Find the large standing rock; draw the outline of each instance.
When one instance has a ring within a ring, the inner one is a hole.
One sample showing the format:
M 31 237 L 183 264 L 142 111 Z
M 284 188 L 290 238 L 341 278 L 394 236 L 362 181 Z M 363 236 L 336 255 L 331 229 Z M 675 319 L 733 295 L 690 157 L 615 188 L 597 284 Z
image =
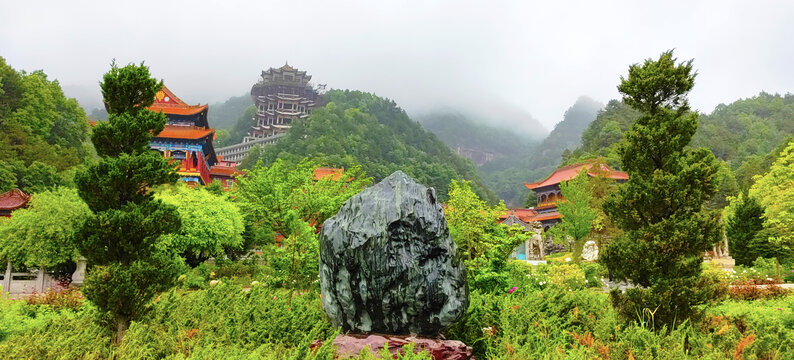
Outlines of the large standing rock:
M 450 236 L 442 208 L 437 201 L 434 190 L 416 183 L 404 173 L 397 171 L 376 185 L 361 192 L 348 200 L 336 215 L 324 222 L 320 236 L 320 275 L 323 309 L 336 326 L 342 326 L 344 331 L 364 333 L 407 334 L 435 335 L 461 318 L 468 308 L 468 290 L 463 262 L 456 254 L 456 247 Z

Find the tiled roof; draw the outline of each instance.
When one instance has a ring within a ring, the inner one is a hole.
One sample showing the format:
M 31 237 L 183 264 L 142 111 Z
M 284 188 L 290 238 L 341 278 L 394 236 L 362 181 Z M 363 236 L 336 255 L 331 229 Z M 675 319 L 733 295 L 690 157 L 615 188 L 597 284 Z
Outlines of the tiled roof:
M 161 90 L 156 93 L 154 103 L 147 109 L 157 112 L 162 112 L 166 114 L 181 115 L 192 115 L 197 114 L 207 109 L 209 105 L 189 105 L 180 99 L 164 85 Z
M 567 181 L 576 177 L 584 167 L 585 169 L 586 167 L 588 176 L 597 176 L 597 173 L 591 169 L 594 164 L 576 164 L 559 168 L 545 179 L 541 181 L 533 183 L 525 183 L 525 186 L 530 189 L 534 189 L 558 184 L 563 181 Z M 605 165 L 601 165 L 601 169 L 605 172 L 605 177 L 617 180 L 628 180 L 628 174 L 624 172 L 614 170 Z
M 17 209 L 22 207 L 28 203 L 30 199 L 30 195 L 25 194 L 25 193 L 18 189 L 13 189 L 5 193 L 0 194 L 0 210 L 4 210 L 8 211 Z
M 340 179 L 344 173 L 344 168 L 320 168 L 316 168 L 314 171 L 315 180 L 320 180 L 327 177 L 332 176 L 335 181 Z
M 514 209 L 511 209 L 506 212 L 500 216 L 500 221 L 509 218 L 510 216 L 514 216 L 523 222 L 527 222 L 534 221 L 533 219 L 538 213 L 533 209 L 518 208 Z
M 160 138 L 187 139 L 200 139 L 209 135 L 213 135 L 215 130 L 212 128 L 207 128 L 191 126 L 165 125 L 164 129 L 155 137 Z
M 555 219 L 560 219 L 562 215 L 558 212 L 551 212 L 549 213 L 540 214 L 530 219 L 533 221 L 541 221 Z
M 233 167 L 222 166 L 216 165 L 210 169 L 210 174 L 212 175 L 231 176 L 236 175 L 242 173 Z

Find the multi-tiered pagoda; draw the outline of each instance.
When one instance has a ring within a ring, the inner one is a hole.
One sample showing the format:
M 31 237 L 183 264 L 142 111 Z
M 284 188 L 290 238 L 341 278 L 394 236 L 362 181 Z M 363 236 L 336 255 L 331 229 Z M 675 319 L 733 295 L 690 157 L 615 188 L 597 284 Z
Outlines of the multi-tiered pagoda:
M 150 143 L 151 148 L 157 150 L 165 156 L 181 163 L 178 173 L 183 181 L 193 185 L 205 185 L 215 180 L 219 180 L 226 187 L 232 186 L 236 172 L 234 164 L 222 160 L 215 152 L 213 145 L 213 141 L 215 137 L 215 129 L 209 127 L 207 119 L 208 105 L 189 105 L 173 94 L 166 86 L 156 93 L 155 101 L 148 109 L 152 111 L 164 113 L 168 118 L 168 122 L 162 131 L 153 138 Z
M 317 89 L 308 82 L 313 78 L 304 71 L 300 71 L 286 64 L 279 68 L 271 68 L 262 72 L 260 81 L 252 87 L 251 95 L 257 108 L 256 123 L 250 130 L 244 142 L 271 136 L 286 132 L 293 120 L 308 117 L 312 110 L 322 102 L 322 97 Z
M 253 147 L 273 144 L 283 137 L 294 120 L 306 118 L 310 115 L 313 108 L 324 105 L 324 98 L 322 94 L 326 85 L 313 86 L 310 82 L 311 76 L 286 64 L 279 68 L 271 68 L 261 73 L 261 79 L 251 88 L 251 95 L 257 110 L 255 122 L 241 143 L 218 149 L 218 154 L 222 154 L 227 160 L 236 161 L 241 161 Z

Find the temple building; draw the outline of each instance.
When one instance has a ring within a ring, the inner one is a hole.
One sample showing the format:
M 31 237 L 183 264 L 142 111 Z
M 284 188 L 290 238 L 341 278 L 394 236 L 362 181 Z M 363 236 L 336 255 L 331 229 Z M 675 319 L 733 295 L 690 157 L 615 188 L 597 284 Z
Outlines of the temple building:
M 532 183 L 525 183 L 525 186 L 536 193 L 537 199 L 537 207 L 526 209 L 511 209 L 500 217 L 499 222 L 509 226 L 517 225 L 534 234 L 514 250 L 511 256 L 516 259 L 523 260 L 542 260 L 545 255 L 565 250 L 565 246 L 554 244 L 549 236 L 543 237 L 542 233 L 561 221 L 561 215 L 557 210 L 557 201 L 564 199 L 562 198 L 559 186 L 561 182 L 572 180 L 584 170 L 589 177 L 603 176 L 621 183 L 628 180 L 628 173 L 614 170 L 603 164 L 585 163 L 566 166 L 557 169 L 545 179 Z
M 241 143 L 218 149 L 218 154 L 223 155 L 226 159 L 240 162 L 253 147 L 273 144 L 285 135 L 294 120 L 307 118 L 311 113 L 312 109 L 325 104 L 323 93 L 325 85 L 314 86 L 309 82 L 312 76 L 287 64 L 279 68 L 271 68 L 261 73 L 261 79 L 251 88 L 251 96 L 257 109 L 255 117 L 255 122 Z
M 20 190 L 15 188 L 11 190 L 0 195 L 0 217 L 11 217 L 12 212 L 18 209 L 22 208 L 27 205 L 30 200 L 31 196 L 25 193 Z
M 256 118 L 256 123 L 250 130 L 243 142 L 250 141 L 283 133 L 289 129 L 293 120 L 306 118 L 316 106 L 321 105 L 323 98 L 319 91 L 322 87 L 316 89 L 310 82 L 311 76 L 286 64 L 279 68 L 271 68 L 261 73 L 261 80 L 252 87 L 251 94 L 257 109 Z
M 206 185 L 215 180 L 221 181 L 222 185 L 227 188 L 233 186 L 237 173 L 232 162 L 224 161 L 222 157 L 217 155 L 213 146 L 213 141 L 215 137 L 215 129 L 209 127 L 207 119 L 208 105 L 189 105 L 172 93 L 166 86 L 156 93 L 154 102 L 148 109 L 152 111 L 164 113 L 167 117 L 168 121 L 163 130 L 151 140 L 150 147 L 156 150 L 165 156 L 181 163 L 178 173 L 183 181 L 191 185 Z
M 604 164 L 595 165 L 591 163 L 585 164 L 578 164 L 566 166 L 559 168 L 546 178 L 540 181 L 532 183 L 525 183 L 525 186 L 536 193 L 537 199 L 537 204 L 533 209 L 538 213 L 530 220 L 540 222 L 545 230 L 549 228 L 560 221 L 561 216 L 557 209 L 557 201 L 562 199 L 559 186 L 562 181 L 566 181 L 574 179 L 584 168 L 589 177 L 602 176 L 612 179 L 620 183 L 624 182 L 628 180 L 628 174 L 624 172 L 615 170 Z M 599 166 L 600 168 L 593 168 L 593 166 Z

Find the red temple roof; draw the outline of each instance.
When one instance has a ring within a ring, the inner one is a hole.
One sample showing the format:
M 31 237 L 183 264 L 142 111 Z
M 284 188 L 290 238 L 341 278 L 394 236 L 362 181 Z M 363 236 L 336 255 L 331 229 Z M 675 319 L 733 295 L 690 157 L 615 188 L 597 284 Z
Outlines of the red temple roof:
M 560 213 L 555 211 L 556 212 L 552 212 L 541 214 L 540 214 L 532 218 L 532 221 L 541 221 L 554 219 L 558 219 L 562 218 Z
M 243 173 L 233 167 L 214 165 L 210 170 L 210 174 L 212 175 L 227 176 L 232 176 L 237 175 Z
M 18 189 L 13 189 L 5 193 L 0 194 L 0 210 L 8 211 L 15 210 L 24 206 L 29 202 L 30 196 Z
M 533 209 L 517 208 L 515 209 L 510 209 L 506 212 L 500 216 L 500 221 L 505 219 L 512 215 L 516 216 L 519 220 L 526 222 L 533 221 L 532 218 L 537 215 L 537 211 Z
M 583 168 L 586 168 L 588 176 L 595 176 L 602 175 L 592 170 L 593 163 L 590 164 L 578 164 L 561 167 L 556 170 L 544 180 L 533 183 L 525 183 L 525 186 L 530 189 L 534 189 L 558 184 L 563 181 L 567 181 L 573 179 L 580 173 Z M 600 169 L 605 172 L 603 175 L 608 178 L 618 180 L 628 180 L 628 173 L 611 169 L 608 165 L 602 164 Z
M 165 125 L 164 129 L 155 137 L 162 138 L 187 139 L 200 139 L 210 135 L 214 135 L 215 129 L 213 128 L 207 128 L 191 126 Z
M 207 109 L 209 105 L 189 105 L 174 95 L 165 85 L 161 90 L 156 93 L 154 102 L 148 109 L 152 111 L 176 115 L 192 115 L 197 114 Z
M 322 168 L 316 168 L 314 171 L 315 180 L 320 180 L 327 177 L 332 176 L 335 181 L 339 180 L 343 176 L 344 172 L 344 168 L 326 168 L 320 167 Z

